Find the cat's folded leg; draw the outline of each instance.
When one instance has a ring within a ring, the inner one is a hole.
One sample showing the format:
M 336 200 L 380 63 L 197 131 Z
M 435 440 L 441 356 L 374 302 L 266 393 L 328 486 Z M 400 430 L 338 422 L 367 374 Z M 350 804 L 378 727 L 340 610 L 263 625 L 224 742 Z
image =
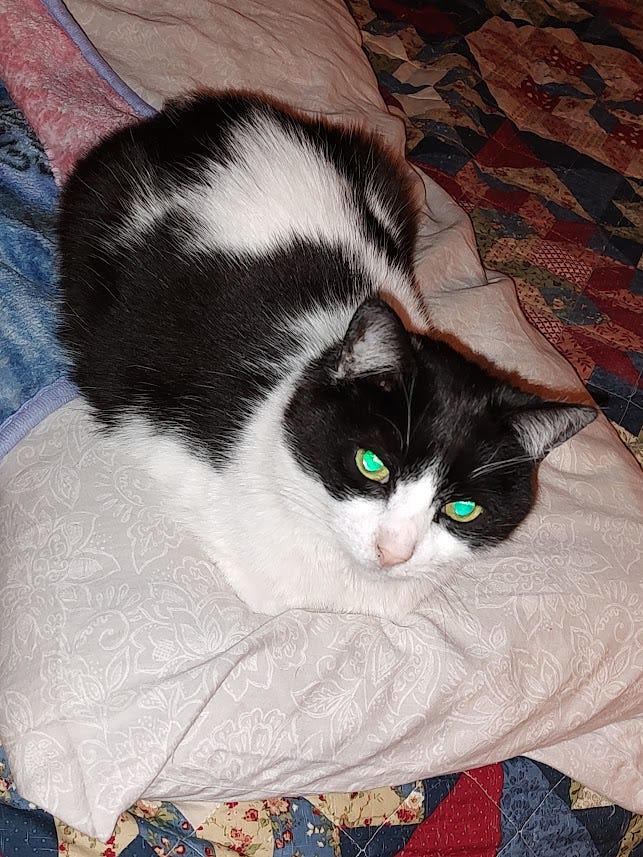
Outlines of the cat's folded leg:
M 430 580 L 408 579 L 385 577 L 378 579 L 373 575 L 347 570 L 340 587 L 337 580 L 331 581 L 317 576 L 314 587 L 306 586 L 304 579 L 301 586 L 280 587 L 275 580 L 267 578 L 249 580 L 247 576 L 219 557 L 215 563 L 224 577 L 235 582 L 234 590 L 253 612 L 275 616 L 294 609 L 300 609 L 318 612 L 349 613 L 368 615 L 404 624 L 431 590 Z
M 387 577 L 383 574 L 379 579 L 374 579 L 374 575 L 352 574 L 342 598 L 327 609 L 339 612 L 351 612 L 374 616 L 401 624 L 405 624 L 432 589 L 429 579 Z M 350 611 L 346 607 L 346 603 L 351 605 Z M 334 600 L 334 592 L 330 600 Z

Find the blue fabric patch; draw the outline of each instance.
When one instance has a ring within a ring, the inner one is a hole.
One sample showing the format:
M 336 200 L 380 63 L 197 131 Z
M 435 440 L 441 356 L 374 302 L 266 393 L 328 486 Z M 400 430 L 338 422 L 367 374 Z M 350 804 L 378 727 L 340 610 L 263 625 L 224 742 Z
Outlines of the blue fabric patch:
M 33 810 L 28 813 L 10 805 L 0 802 L 0 853 L 5 857 L 33 857 L 37 855 L 58 855 L 58 839 L 53 818 L 41 811 Z
M 502 835 L 499 851 L 504 857 L 533 857 L 559 857 L 564 854 L 568 857 L 600 857 L 587 829 L 569 808 L 556 791 L 556 783 L 551 784 L 535 762 L 519 757 L 503 763 L 504 782 L 500 805 L 503 816 Z M 567 780 L 563 775 L 558 774 L 558 781 Z
M 5 88 L 0 83 L 0 425 L 42 388 L 64 375 L 65 363 L 55 338 L 55 214 L 58 190 L 42 147 L 22 114 L 11 100 Z

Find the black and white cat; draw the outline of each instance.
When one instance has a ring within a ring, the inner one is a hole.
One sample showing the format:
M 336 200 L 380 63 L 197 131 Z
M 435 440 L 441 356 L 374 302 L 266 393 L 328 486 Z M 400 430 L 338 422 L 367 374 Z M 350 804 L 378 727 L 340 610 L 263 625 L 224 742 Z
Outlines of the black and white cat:
M 81 161 L 63 193 L 60 220 L 61 338 L 73 362 L 72 376 L 102 424 L 134 451 L 165 487 L 175 513 L 185 521 L 238 594 L 253 610 L 273 614 L 295 607 L 399 617 L 412 610 L 430 590 L 437 570 L 507 538 L 531 509 L 534 469 L 549 450 L 571 437 L 596 417 L 591 407 L 547 402 L 497 379 L 442 342 L 418 334 L 428 326 L 413 284 L 415 216 L 405 168 L 368 136 L 297 117 L 258 98 L 230 95 L 199 95 L 169 104 L 158 116 L 110 137 Z

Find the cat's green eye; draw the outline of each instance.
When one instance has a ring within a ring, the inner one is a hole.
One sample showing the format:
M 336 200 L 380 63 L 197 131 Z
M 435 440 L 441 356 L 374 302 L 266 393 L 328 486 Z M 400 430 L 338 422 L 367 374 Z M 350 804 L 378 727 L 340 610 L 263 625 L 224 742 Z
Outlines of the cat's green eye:
M 444 506 L 443 511 L 448 517 L 457 522 L 462 523 L 466 523 L 472 521 L 478 517 L 483 511 L 482 507 L 473 501 L 467 500 L 460 500 L 448 503 Z
M 390 475 L 390 471 L 378 456 L 372 450 L 358 449 L 355 458 L 356 465 L 360 473 L 368 479 L 374 481 L 382 483 L 388 482 Z

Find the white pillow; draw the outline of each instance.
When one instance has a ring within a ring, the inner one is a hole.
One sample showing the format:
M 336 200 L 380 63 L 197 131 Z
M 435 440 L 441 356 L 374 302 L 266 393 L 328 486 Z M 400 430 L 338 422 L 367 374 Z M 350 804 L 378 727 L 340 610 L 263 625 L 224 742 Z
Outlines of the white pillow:
M 156 488 L 127 456 L 93 431 L 84 408 L 77 399 L 49 416 L 0 461 L 0 616 L 0 732 L 21 795 L 87 834 L 107 838 L 119 813 L 137 798 L 237 799 L 375 787 L 484 764 L 525 752 L 553 765 L 628 808 L 643 812 L 643 591 L 643 514 L 640 472 L 603 417 L 550 456 L 541 469 L 538 507 L 512 540 L 474 564 L 405 628 L 366 617 L 293 612 L 272 618 L 250 614 L 205 561 L 198 546 L 162 514 Z M 186 33 L 193 26 L 206 36 L 194 63 L 205 62 L 204 50 L 218 57 L 202 84 L 257 86 L 305 108 L 310 84 L 316 110 L 365 118 L 401 146 L 400 124 L 387 115 L 357 41 L 356 30 L 340 1 L 236 0 L 237 17 L 223 4 L 192 1 L 181 7 Z M 482 271 L 468 219 L 437 185 L 425 179 L 417 188 L 427 196 L 418 256 L 418 278 L 435 323 L 489 358 L 543 385 L 584 393 L 573 371 L 521 317 L 511 282 Z M 132 26 L 143 26 L 132 0 L 127 14 L 101 2 L 100 15 L 130 15 Z M 157 62 L 169 63 L 175 38 L 166 34 Z M 150 60 L 142 50 L 136 74 L 146 76 Z M 263 34 L 256 53 L 245 48 L 255 31 Z

